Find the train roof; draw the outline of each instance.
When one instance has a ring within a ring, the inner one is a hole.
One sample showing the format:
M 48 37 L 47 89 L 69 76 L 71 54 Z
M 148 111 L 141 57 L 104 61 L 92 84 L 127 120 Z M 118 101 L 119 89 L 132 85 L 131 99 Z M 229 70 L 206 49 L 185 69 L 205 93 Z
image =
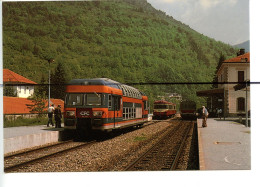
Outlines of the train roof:
M 175 104 L 167 101 L 161 100 L 157 100 L 159 101 L 154 101 L 154 104 L 171 104 L 175 105 Z
M 96 78 L 94 79 L 74 79 L 69 82 L 69 85 L 106 85 L 114 88 L 121 89 L 118 86 L 119 83 L 110 79 L 104 78 Z
M 195 101 L 189 100 L 185 100 L 181 101 L 181 103 L 197 103 Z
M 145 94 L 141 92 L 137 89 L 133 87 L 126 85 L 110 79 L 106 78 L 95 78 L 93 79 L 75 79 L 70 81 L 69 84 L 70 85 L 103 85 L 122 90 L 124 96 L 141 99 L 143 95 L 144 97 L 145 95 Z

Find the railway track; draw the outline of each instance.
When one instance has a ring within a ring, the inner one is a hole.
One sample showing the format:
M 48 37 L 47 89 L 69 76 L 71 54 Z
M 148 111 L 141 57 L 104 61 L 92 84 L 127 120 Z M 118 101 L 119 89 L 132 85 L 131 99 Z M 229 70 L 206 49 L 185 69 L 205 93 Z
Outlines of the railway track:
M 74 150 L 78 148 L 90 145 L 94 143 L 95 142 L 103 141 L 103 139 L 97 139 L 97 140 L 90 142 L 76 142 L 70 141 L 62 142 L 43 147 L 42 147 L 35 149 L 10 155 L 6 155 L 4 158 L 4 171 L 7 172 L 14 172 L 25 171 L 33 165 L 35 165 L 51 157 L 62 157 L 63 154 L 67 152 Z M 154 125 L 157 123 L 163 122 L 172 121 L 172 119 L 168 119 L 166 120 L 153 120 L 143 125 L 145 126 Z M 112 139 L 116 137 L 117 136 L 112 136 Z M 67 154 L 65 155 L 70 155 L 72 152 Z M 108 139 L 104 138 L 105 142 Z M 166 133 L 166 128 L 165 131 Z
M 126 171 L 151 171 L 170 170 L 174 170 L 177 168 L 179 159 L 186 141 L 188 134 L 189 134 L 192 127 L 194 125 L 193 122 L 184 121 L 180 121 L 178 126 L 173 126 L 158 142 L 142 155 L 137 159 L 129 165 L 127 166 Z
M 4 157 L 4 171 L 7 172 L 13 171 L 26 166 L 34 163 L 35 162 L 42 160 L 67 152 L 80 148 L 80 147 L 89 146 L 96 142 L 97 141 L 85 142 L 81 142 L 65 141 L 67 142 L 63 142 L 35 149 L 15 154 Z

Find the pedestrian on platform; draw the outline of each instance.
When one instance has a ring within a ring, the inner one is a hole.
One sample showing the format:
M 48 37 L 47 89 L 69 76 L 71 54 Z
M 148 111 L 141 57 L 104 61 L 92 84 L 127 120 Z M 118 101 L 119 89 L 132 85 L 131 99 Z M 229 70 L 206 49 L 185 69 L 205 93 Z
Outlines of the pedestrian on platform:
M 218 111 L 218 116 L 221 120 L 222 113 L 222 111 L 221 107 Z
M 48 113 L 48 121 L 47 126 L 48 128 L 50 123 L 53 127 L 54 126 L 53 119 L 54 107 L 53 103 L 48 109 L 47 111 Z
M 207 127 L 207 122 L 208 112 L 205 106 L 202 106 L 202 127 Z
M 61 105 L 58 105 L 57 109 L 56 107 L 54 111 L 55 119 L 55 128 L 61 128 L 61 120 L 62 116 L 61 111 Z

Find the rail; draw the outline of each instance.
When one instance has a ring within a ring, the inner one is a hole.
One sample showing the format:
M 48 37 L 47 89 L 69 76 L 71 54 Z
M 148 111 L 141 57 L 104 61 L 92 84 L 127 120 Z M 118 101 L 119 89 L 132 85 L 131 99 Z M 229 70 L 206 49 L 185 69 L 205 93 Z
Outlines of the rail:
M 44 147 L 30 151 L 28 151 L 14 155 L 11 155 L 4 158 L 5 168 L 4 166 L 4 171 L 7 172 L 18 169 L 21 167 L 31 164 L 37 161 L 51 157 L 55 155 L 62 154 L 62 153 L 71 151 L 79 148 L 85 146 L 89 146 L 96 142 L 97 141 L 85 142 L 73 142 L 69 141 L 64 143 L 52 145 Z M 66 145 L 65 149 L 64 147 L 58 148 L 60 147 L 57 147 L 62 145 Z

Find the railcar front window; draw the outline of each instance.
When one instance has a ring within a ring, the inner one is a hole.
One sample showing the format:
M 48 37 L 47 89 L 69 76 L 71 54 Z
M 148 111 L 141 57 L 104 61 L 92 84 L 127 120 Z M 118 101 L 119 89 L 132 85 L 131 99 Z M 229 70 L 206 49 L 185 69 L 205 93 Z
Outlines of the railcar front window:
M 102 101 L 101 97 L 101 94 L 94 93 L 92 94 L 86 94 L 86 105 L 101 105 L 101 99 Z
M 83 99 L 82 94 L 68 94 L 66 98 L 66 104 L 68 105 L 72 105 L 76 106 L 84 104 L 83 103 Z
M 168 107 L 165 105 L 156 105 L 155 104 L 154 109 L 166 109 Z

